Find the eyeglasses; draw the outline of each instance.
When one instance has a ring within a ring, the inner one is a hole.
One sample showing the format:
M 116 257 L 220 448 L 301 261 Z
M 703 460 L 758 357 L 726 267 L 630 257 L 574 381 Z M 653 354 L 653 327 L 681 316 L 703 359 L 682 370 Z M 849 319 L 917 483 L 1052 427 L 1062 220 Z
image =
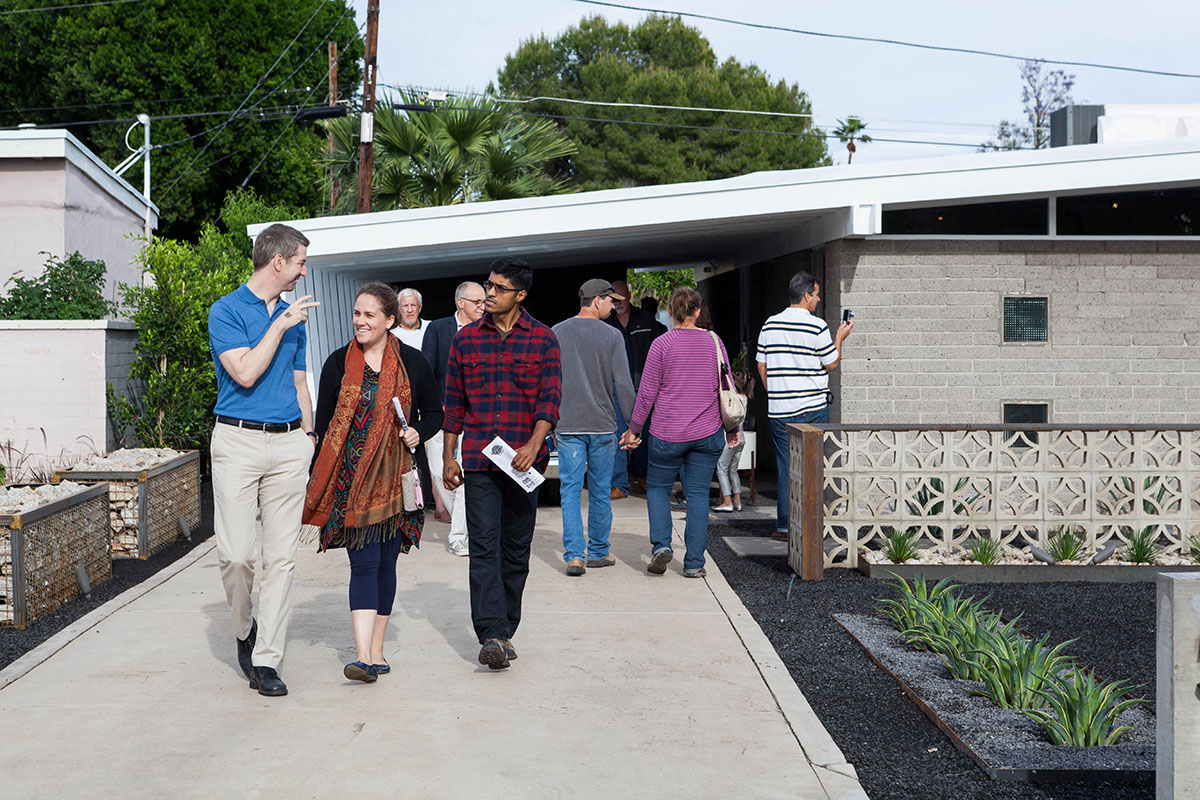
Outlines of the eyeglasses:
M 514 287 L 508 287 L 497 284 L 489 280 L 483 282 L 482 286 L 486 291 L 494 289 L 497 293 L 502 295 L 513 292 L 520 291 L 520 290 Z
M 458 298 L 464 301 L 475 305 L 476 306 L 482 306 L 486 302 L 486 298 L 474 299 L 464 297 L 462 298 Z

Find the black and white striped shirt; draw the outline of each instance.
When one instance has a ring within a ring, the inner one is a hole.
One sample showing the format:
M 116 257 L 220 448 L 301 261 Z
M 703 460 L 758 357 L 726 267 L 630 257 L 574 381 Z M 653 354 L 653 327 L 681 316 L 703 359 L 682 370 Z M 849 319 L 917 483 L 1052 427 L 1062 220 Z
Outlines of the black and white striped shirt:
M 789 307 L 766 321 L 759 335 L 756 360 L 766 364 L 769 418 L 787 417 L 825 407 L 827 401 L 828 374 L 824 366 L 836 361 L 838 356 L 827 323 L 802 308 Z

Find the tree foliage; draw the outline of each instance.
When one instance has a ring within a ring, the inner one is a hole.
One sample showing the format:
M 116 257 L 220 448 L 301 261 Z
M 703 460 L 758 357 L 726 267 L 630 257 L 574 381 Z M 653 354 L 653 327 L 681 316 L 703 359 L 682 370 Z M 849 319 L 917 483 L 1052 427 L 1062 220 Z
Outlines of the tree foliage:
M 1039 149 L 1050 147 L 1050 115 L 1055 111 L 1074 102 L 1071 93 L 1075 80 L 1075 74 L 1068 74 L 1063 70 L 1053 70 L 1043 73 L 1044 62 L 1037 60 L 1024 60 L 1019 67 L 1022 83 L 1022 100 L 1026 122 L 1023 126 L 1004 119 L 998 124 L 996 134 L 992 139 L 980 146 L 980 151 Z
M 868 124 L 853 116 L 845 120 L 839 120 L 837 128 L 832 132 L 841 142 L 845 144 L 848 152 L 847 164 L 852 163 L 852 159 L 857 148 L 855 142 L 868 143 L 872 141 L 872 136 L 862 133 Z
M 7 297 L 0 297 L 0 319 L 23 320 L 90 320 L 103 319 L 114 312 L 115 304 L 104 299 L 106 266 L 102 260 L 87 260 L 77 251 L 62 260 L 48 253 L 43 273 L 39 277 L 27 278 L 18 273 L 5 284 L 13 286 Z
M 516 98 L 552 97 L 607 102 L 621 102 L 811 114 L 811 103 L 797 85 L 781 81 L 774 83 L 759 68 L 730 58 L 720 64 L 706 38 L 676 17 L 651 15 L 634 27 L 609 23 L 600 16 L 590 17 L 551 40 L 543 36 L 524 41 L 499 72 L 497 86 L 502 96 Z M 588 190 L 724 178 L 762 170 L 801 168 L 829 164 L 823 133 L 813 127 L 811 117 L 785 117 L 606 106 L 590 106 L 552 100 L 540 100 L 520 107 L 522 111 L 570 117 L 556 122 L 578 146 L 578 153 L 556 161 L 555 175 L 573 177 L 580 189 Z M 774 133 L 750 133 L 718 129 L 757 129 Z
M 252 272 L 244 224 L 289 219 L 295 210 L 268 204 L 249 191 L 228 195 L 220 215 L 227 229 L 205 223 L 195 244 L 162 238 L 155 239 L 138 254 L 144 271 L 154 279 L 141 286 L 122 285 L 122 299 L 139 331 L 129 378 L 136 388 L 134 400 L 117 394 L 110 383 L 108 390 L 108 407 L 114 430 L 123 443 L 131 438 L 143 446 L 207 450 L 216 398 L 216 378 L 208 341 L 208 311 L 213 302 L 237 288 Z
M 193 239 L 204 220 L 213 219 L 229 186 L 238 186 L 283 133 L 249 184 L 262 194 L 290 205 L 315 209 L 320 206 L 320 187 L 311 180 L 312 164 L 323 146 L 323 135 L 309 127 L 289 124 L 296 107 L 326 103 L 327 38 L 339 47 L 339 87 L 343 97 L 354 95 L 361 78 L 362 41 L 347 0 L 278 0 L 270 4 L 249 0 L 144 0 L 140 2 L 0 15 L 0 126 L 29 122 L 65 126 L 111 166 L 129 154 L 123 140 L 127 129 L 139 111 L 157 117 L 213 111 L 212 116 L 152 120 L 152 144 L 176 143 L 152 153 L 152 199 L 161 208 L 160 234 Z M 264 75 L 244 112 L 219 133 L 203 133 L 224 123 Z M 46 6 L 41 0 L 16 0 L 5 7 L 30 8 Z M 141 129 L 130 135 L 135 146 L 141 143 Z M 187 168 L 214 135 L 215 142 Z M 80 121 L 117 120 L 121 121 L 79 125 Z M 266 75 L 282 52 L 278 65 Z
M 550 121 L 500 114 L 492 101 L 482 98 L 456 98 L 446 107 L 429 106 L 428 113 L 402 110 L 389 103 L 381 103 L 375 114 L 372 210 L 448 205 L 465 202 L 539 196 L 572 191 L 569 179 L 548 177 L 545 170 L 546 162 L 575 153 L 575 147 Z M 335 149 L 323 159 L 338 185 L 337 213 L 353 213 L 356 207 L 360 117 L 354 116 L 326 121 Z M 413 94 L 401 94 L 401 105 L 418 105 L 423 101 Z

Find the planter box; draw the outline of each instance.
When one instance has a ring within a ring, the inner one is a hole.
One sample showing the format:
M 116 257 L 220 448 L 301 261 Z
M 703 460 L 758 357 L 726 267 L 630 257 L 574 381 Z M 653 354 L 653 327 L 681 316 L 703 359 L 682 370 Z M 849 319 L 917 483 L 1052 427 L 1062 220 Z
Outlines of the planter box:
M 59 470 L 54 473 L 54 481 L 68 480 L 80 482 L 106 481 L 110 484 L 109 499 L 113 558 L 147 558 L 174 541 L 180 534 L 181 521 L 190 530 L 200 525 L 200 464 L 198 451 L 190 451 L 149 469 L 121 471 Z
M 1163 572 L 1200 572 L 1200 565 L 1185 566 L 1129 565 L 981 565 L 871 564 L 859 557 L 857 570 L 869 578 L 882 579 L 902 578 L 908 581 L 923 573 L 927 581 L 938 581 L 949 576 L 962 583 L 982 583 L 993 582 L 1026 583 L 1070 581 L 1115 582 L 1153 582 L 1157 574 Z
M 90 486 L 71 496 L 22 514 L 0 515 L 0 623 L 23 628 L 32 620 L 50 613 L 79 595 L 76 568 L 82 566 L 92 587 L 111 577 L 111 540 L 108 522 L 108 485 Z

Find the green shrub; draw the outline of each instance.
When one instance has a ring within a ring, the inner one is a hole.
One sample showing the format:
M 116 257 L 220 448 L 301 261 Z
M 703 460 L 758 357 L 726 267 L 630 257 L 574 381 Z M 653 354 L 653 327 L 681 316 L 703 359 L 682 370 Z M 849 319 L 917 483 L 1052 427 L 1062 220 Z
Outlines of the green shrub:
M 1037 693 L 1049 703 L 1050 709 L 1024 709 L 1023 713 L 1038 722 L 1046 732 L 1053 744 L 1060 745 L 1089 746 L 1110 745 L 1131 728 L 1127 726 L 1116 727 L 1117 717 L 1132 706 L 1150 702 L 1144 698 L 1120 699 L 1122 695 L 1134 688 L 1123 682 L 1106 683 L 1095 679 L 1092 674 L 1076 668 L 1069 677 Z
M 917 528 L 910 528 L 904 531 L 892 531 L 886 534 L 884 544 L 880 551 L 894 564 L 900 564 L 919 557 L 920 551 L 917 542 Z
M 0 319 L 21 320 L 82 320 L 103 319 L 116 311 L 116 304 L 103 298 L 106 269 L 103 261 L 85 259 L 77 250 L 62 261 L 49 253 L 42 276 L 27 279 L 18 274 L 9 279 L 6 285 L 14 285 L 7 297 L 0 297 Z
M 1157 534 L 1154 525 L 1148 525 L 1131 536 L 1126 547 L 1123 552 L 1123 560 L 1138 564 L 1154 564 L 1160 549 L 1157 544 Z
M 1082 535 L 1077 533 L 1071 527 L 1063 527 L 1050 539 L 1048 547 L 1048 554 L 1058 562 L 1071 561 L 1077 561 L 1081 559 L 1084 544 Z
M 1194 535 L 1187 538 L 1186 543 L 1186 552 L 1195 561 L 1200 562 L 1200 536 Z
M 953 594 L 957 587 L 948 576 L 932 587 L 928 586 L 923 573 L 917 573 L 911 585 L 901 577 L 897 579 L 898 598 L 888 598 L 880 600 L 881 605 L 878 610 L 886 617 L 890 619 L 898 630 L 902 631 L 914 627 L 925 611 L 921 603 L 925 601 L 940 601 L 943 597 Z
M 1048 636 L 1033 640 L 1015 631 L 1015 621 L 988 639 L 977 651 L 980 679 L 984 684 L 983 690 L 974 692 L 988 697 L 1001 707 L 1022 709 L 1031 708 L 1042 704 L 1042 692 L 1050 690 L 1060 682 L 1059 673 L 1072 665 L 1072 660 L 1061 651 L 1076 640 L 1070 640 L 1052 647 L 1048 647 Z
M 968 558 L 982 565 L 990 565 L 995 563 L 999 560 L 1001 552 L 1001 544 L 999 540 L 986 536 L 974 536 L 966 543 L 965 548 Z

